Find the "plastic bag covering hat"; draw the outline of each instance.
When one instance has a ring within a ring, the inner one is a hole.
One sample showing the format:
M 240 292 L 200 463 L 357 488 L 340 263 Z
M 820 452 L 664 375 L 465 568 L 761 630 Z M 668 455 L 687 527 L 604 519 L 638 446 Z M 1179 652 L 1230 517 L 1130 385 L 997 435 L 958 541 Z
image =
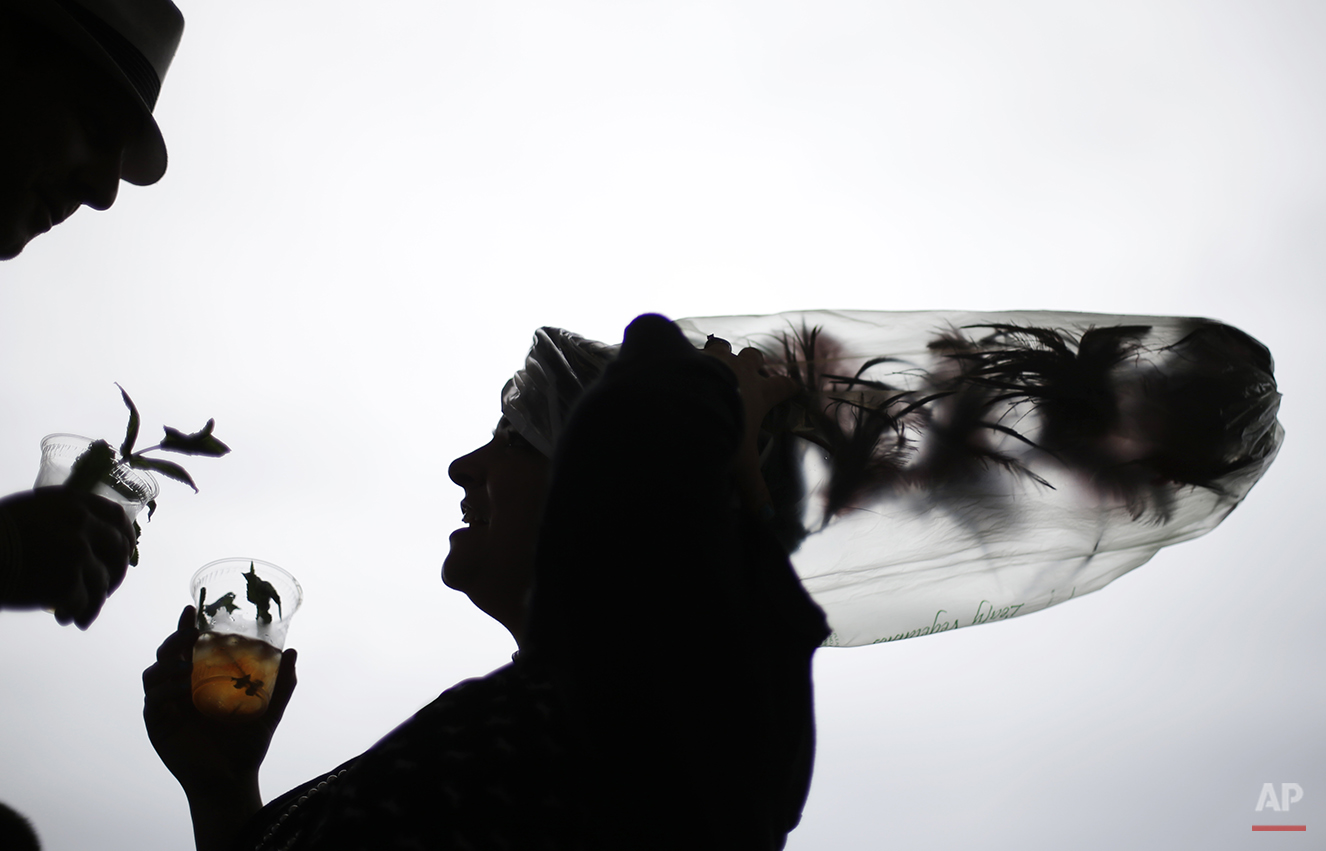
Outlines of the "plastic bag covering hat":
M 596 342 L 559 328 L 544 327 L 537 330 L 524 366 L 505 386 L 502 392 L 502 413 L 515 429 L 541 453 L 549 458 L 572 409 L 585 387 L 596 379 L 615 356 L 619 346 Z
M 1271 463 L 1282 440 L 1272 360 L 1264 346 L 1235 328 L 1203 319 L 1041 312 L 811 312 L 687 319 L 677 323 L 697 347 L 711 334 L 764 351 L 770 368 L 787 370 L 802 386 L 798 397 L 772 411 L 763 424 L 762 469 L 776 505 L 774 522 L 797 570 L 834 629 L 826 644 L 844 646 L 892 641 L 1020 616 L 1098 589 L 1150 559 L 1160 548 L 1209 532 L 1241 501 Z M 525 367 L 503 388 L 503 413 L 526 439 L 549 456 L 581 391 L 601 373 L 617 349 L 552 327 L 538 330 Z
M 1204 319 L 1041 312 L 810 312 L 680 320 L 679 324 L 696 346 L 710 334 L 762 350 L 773 368 L 786 369 L 801 385 L 801 395 L 771 412 L 764 424 L 763 471 L 776 504 L 776 520 L 798 573 L 834 629 L 826 644 L 846 646 L 893 641 L 1024 615 L 1100 588 L 1150 559 L 1161 548 L 1207 533 L 1236 507 L 1272 462 L 1283 438 L 1271 355 L 1260 343 L 1237 329 Z

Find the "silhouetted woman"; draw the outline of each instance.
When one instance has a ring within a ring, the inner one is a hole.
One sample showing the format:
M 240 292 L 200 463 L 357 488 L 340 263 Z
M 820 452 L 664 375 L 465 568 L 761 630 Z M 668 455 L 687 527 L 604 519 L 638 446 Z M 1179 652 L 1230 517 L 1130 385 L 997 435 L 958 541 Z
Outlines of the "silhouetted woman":
M 230 727 L 200 717 L 190 703 L 187 662 L 195 634 L 189 608 L 145 675 L 145 718 L 153 744 L 188 796 L 199 849 L 661 848 L 778 849 L 797 822 L 807 793 L 814 750 L 809 659 L 828 629 L 763 520 L 770 513 L 754 447 L 763 413 L 795 391 L 790 379 L 769 376 L 754 349 L 736 355 L 720 340 L 699 353 L 662 317 L 644 315 L 629 326 L 619 355 L 590 383 L 612 352 L 552 328 L 541 331 L 525 368 L 504 391 L 504 415 L 489 443 L 452 463 L 449 474 L 465 491 L 462 528 L 453 533 L 442 577 L 510 630 L 521 649 L 512 664 L 450 689 L 360 756 L 262 806 L 256 773 L 294 685 L 294 652 L 287 651 L 270 709 L 256 724 Z

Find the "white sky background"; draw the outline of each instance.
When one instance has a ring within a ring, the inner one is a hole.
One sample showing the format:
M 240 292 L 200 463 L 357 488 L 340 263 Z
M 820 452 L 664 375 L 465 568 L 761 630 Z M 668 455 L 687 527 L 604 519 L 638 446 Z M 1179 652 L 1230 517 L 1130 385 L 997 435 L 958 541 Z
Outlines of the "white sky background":
M 151 432 L 164 423 L 192 431 L 213 415 L 233 455 L 189 464 L 202 493 L 165 481 L 160 510 L 142 538 L 143 560 L 87 634 L 38 613 L 1 615 L 0 798 L 33 817 L 50 851 L 91 848 L 179 849 L 191 843 L 185 800 L 142 732 L 140 673 L 176 620 L 195 567 L 229 554 L 267 558 L 299 576 L 307 598 L 288 641 L 300 649 L 300 685 L 263 771 L 268 798 L 359 752 L 447 686 L 505 663 L 511 639 L 437 578 L 462 493 L 445 478 L 447 462 L 488 439 L 502 382 L 519 366 L 534 327 L 554 323 L 610 340 L 640 311 L 686 316 L 806 309 L 1051 309 L 1210 316 L 1232 322 L 1267 343 L 1277 360 L 1287 440 L 1276 466 L 1218 531 L 1168 551 L 1099 593 L 1022 619 L 888 645 L 821 651 L 816 664 L 820 750 L 809 806 L 789 848 L 963 847 L 1050 849 L 1306 847 L 1326 826 L 1326 707 L 1320 493 L 1326 461 L 1314 437 L 1326 409 L 1320 376 L 1326 261 L 1326 8 L 1315 2 L 955 2 L 379 3 L 180 0 L 189 25 L 158 109 L 172 164 L 158 187 L 125 187 L 111 212 L 84 211 L 0 268 L 0 482 L 7 491 L 30 485 L 42 435 L 59 430 L 118 439 L 125 419 L 113 380 L 131 391 Z M 1263 782 L 1301 784 L 1305 798 L 1289 813 L 1253 812 Z M 1251 823 L 1308 823 L 1308 834 L 1252 834 Z

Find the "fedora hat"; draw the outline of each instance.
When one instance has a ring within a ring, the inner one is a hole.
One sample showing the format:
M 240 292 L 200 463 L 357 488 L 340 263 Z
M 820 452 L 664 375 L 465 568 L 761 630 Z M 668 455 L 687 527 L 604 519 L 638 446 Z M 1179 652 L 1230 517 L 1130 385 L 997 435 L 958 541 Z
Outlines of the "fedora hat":
M 184 26 L 183 16 L 171 0 L 3 0 L 20 14 L 61 38 L 80 54 L 105 71 L 133 97 L 144 118 L 143 133 L 125 149 L 121 178 L 136 185 L 149 185 L 159 180 L 166 170 L 167 156 L 164 140 L 152 114 L 163 79 L 175 54 Z

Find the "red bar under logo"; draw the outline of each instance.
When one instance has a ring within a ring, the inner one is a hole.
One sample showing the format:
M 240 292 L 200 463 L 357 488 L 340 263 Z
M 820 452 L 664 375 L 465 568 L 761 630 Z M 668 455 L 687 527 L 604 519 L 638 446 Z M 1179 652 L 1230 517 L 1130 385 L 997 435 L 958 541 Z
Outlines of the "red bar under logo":
M 1306 831 L 1306 825 L 1252 825 L 1252 831 Z

